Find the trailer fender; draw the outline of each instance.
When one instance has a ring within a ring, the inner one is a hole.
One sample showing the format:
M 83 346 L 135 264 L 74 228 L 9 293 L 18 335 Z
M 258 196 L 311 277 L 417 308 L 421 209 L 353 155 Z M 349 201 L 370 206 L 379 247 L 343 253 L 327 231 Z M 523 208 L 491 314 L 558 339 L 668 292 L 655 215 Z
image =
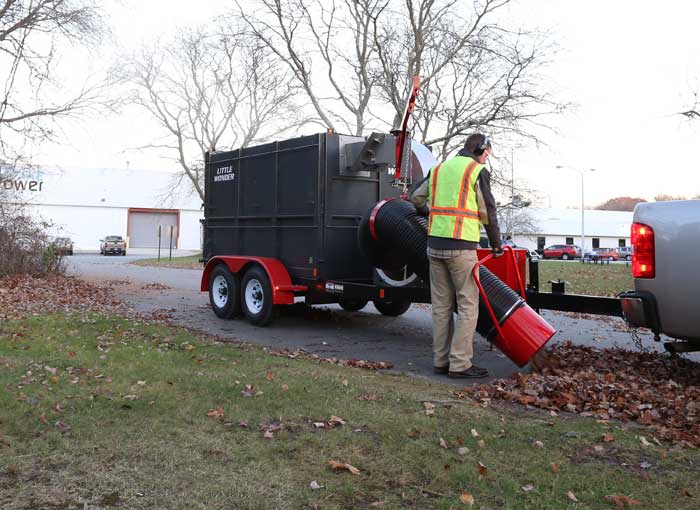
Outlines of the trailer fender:
M 283 264 L 277 259 L 265 257 L 241 256 L 215 256 L 210 259 L 205 266 L 201 281 L 200 291 L 204 292 L 208 292 L 209 288 L 209 283 L 211 273 L 216 266 L 220 264 L 225 264 L 234 273 L 243 273 L 250 265 L 259 265 L 265 270 L 270 280 L 273 294 L 273 304 L 278 305 L 289 305 L 294 303 L 295 292 L 304 292 L 309 289 L 303 285 L 293 285 L 289 273 Z

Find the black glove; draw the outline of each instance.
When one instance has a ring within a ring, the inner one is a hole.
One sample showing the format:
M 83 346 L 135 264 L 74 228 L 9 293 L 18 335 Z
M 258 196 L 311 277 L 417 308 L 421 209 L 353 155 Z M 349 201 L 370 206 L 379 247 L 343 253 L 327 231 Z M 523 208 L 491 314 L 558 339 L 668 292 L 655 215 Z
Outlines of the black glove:
M 493 247 L 492 249 L 492 253 L 494 258 L 497 258 L 503 255 L 504 251 L 503 250 L 500 246 L 496 247 Z
M 416 207 L 417 214 L 421 216 L 428 217 L 430 212 L 430 210 L 426 203 L 424 205 L 420 207 Z

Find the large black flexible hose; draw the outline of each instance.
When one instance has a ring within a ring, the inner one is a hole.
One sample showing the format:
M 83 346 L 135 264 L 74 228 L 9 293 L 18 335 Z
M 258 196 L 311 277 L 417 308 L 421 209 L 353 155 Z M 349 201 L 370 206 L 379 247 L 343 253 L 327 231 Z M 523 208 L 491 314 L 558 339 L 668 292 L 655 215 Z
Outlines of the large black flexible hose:
M 385 201 L 380 207 L 375 206 L 363 217 L 358 232 L 358 240 L 360 248 L 368 258 L 374 267 L 387 270 L 398 270 L 408 265 L 408 270 L 428 282 L 429 269 L 427 254 L 427 231 L 428 223 L 427 218 L 418 215 L 414 207 L 410 202 L 399 199 Z M 371 231 L 370 223 L 374 224 L 374 236 Z
M 359 245 L 374 267 L 386 270 L 396 270 L 408 266 L 409 271 L 413 272 L 425 281 L 429 283 L 429 263 L 427 255 L 427 237 L 428 219 L 418 214 L 411 202 L 395 199 L 374 205 L 363 218 L 358 231 L 358 239 Z M 525 304 L 523 299 L 488 269 L 482 265 L 479 269 L 480 280 L 498 321 L 501 326 L 513 312 Z M 496 333 L 496 328 L 481 296 L 477 331 L 489 341 L 493 341 Z

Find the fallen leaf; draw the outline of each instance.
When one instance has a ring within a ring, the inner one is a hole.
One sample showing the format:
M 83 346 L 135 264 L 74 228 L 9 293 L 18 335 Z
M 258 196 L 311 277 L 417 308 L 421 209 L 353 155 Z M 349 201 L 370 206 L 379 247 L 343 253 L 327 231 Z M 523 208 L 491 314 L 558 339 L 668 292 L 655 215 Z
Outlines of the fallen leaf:
M 379 397 L 375 394 L 367 394 L 357 398 L 358 400 L 369 401 L 375 401 L 379 400 Z
M 331 428 L 338 426 L 346 425 L 346 421 L 341 418 L 337 416 L 333 415 L 334 416 L 331 416 L 327 423 L 329 424 Z
M 474 498 L 471 493 L 463 492 L 460 496 L 460 502 L 465 505 L 469 507 L 473 506 L 475 501 Z
M 241 420 L 240 422 L 239 420 L 238 426 L 241 428 L 248 428 L 249 425 L 247 421 L 243 420 Z
M 314 480 L 310 482 L 310 486 L 311 490 L 318 490 L 324 487 L 320 485 L 319 485 L 316 480 Z
M 54 376 L 53 375 L 50 379 L 50 382 L 53 384 L 57 384 L 59 380 L 58 377 Z
M 45 414 L 41 414 L 39 417 L 39 421 L 43 423 L 47 423 L 47 420 Z
M 325 428 L 326 426 L 326 422 L 313 422 L 313 427 L 316 428 Z
M 534 490 L 534 486 L 532 484 L 528 484 L 526 485 L 521 487 L 521 489 L 525 492 L 530 492 Z
M 68 357 L 70 358 L 74 358 L 76 357 L 76 353 L 73 351 L 69 351 L 68 353 Z
M 207 416 L 214 419 L 223 419 L 224 417 L 224 412 L 223 407 L 219 406 L 215 409 L 211 409 L 207 412 Z
M 55 426 L 60 432 L 65 433 L 69 432 L 71 430 L 71 426 L 62 421 L 56 421 Z
M 419 438 L 421 434 L 419 430 L 414 429 L 410 431 L 407 433 L 408 437 L 415 439 L 415 438 Z
M 484 440 L 479 440 L 477 443 L 477 445 L 481 448 L 485 448 L 486 446 L 486 444 Z
M 551 463 L 550 465 L 552 473 L 559 473 L 560 471 L 560 467 L 559 465 L 555 463 Z
M 544 448 L 544 445 L 542 441 L 537 440 L 533 442 L 533 447 L 538 448 Z
M 288 391 L 289 387 L 287 384 L 282 384 L 281 387 L 282 391 Z
M 569 490 L 568 492 L 567 490 L 567 496 L 571 501 L 578 502 L 578 500 L 573 492 Z
M 471 434 L 473 438 L 479 437 L 479 433 L 475 430 L 477 429 L 471 429 Z
M 434 415 L 435 405 L 430 402 L 424 402 L 425 413 L 428 417 Z
M 449 446 L 447 442 L 441 437 L 439 439 L 439 443 L 442 448 L 447 449 L 449 448 Z
M 460 447 L 459 449 L 458 447 L 457 453 L 462 456 L 464 456 L 468 454 L 469 453 L 469 449 L 465 447 Z
M 328 463 L 333 471 L 348 471 L 355 475 L 360 474 L 361 470 L 347 463 L 337 462 L 339 461 L 329 460 Z
M 48 372 L 52 374 L 56 374 L 57 373 L 57 369 L 55 368 L 53 368 L 47 365 L 48 366 L 44 366 L 44 369 Z
M 610 495 L 605 497 L 605 499 L 614 503 L 617 509 L 630 509 L 636 505 L 641 505 L 641 501 L 635 500 L 625 495 Z
M 259 393 L 252 384 L 246 384 L 245 386 L 245 390 L 241 390 L 241 395 L 245 398 L 254 397 Z
M 349 383 L 348 380 L 349 379 L 343 379 L 341 382 L 341 384 L 345 387 L 347 387 Z
M 54 408 L 56 412 L 61 413 L 65 412 L 64 411 L 64 409 L 60 404 L 56 404 Z
M 639 439 L 641 443 L 642 447 L 646 447 L 651 446 L 651 443 L 643 436 L 639 436 Z
M 384 501 L 377 501 L 370 504 L 369 503 L 369 508 L 384 508 Z
M 268 381 L 272 381 L 274 378 L 274 374 L 272 372 L 268 371 L 265 376 L 265 379 Z
M 488 475 L 488 469 L 482 462 L 478 462 L 477 465 L 477 470 L 480 476 L 487 477 Z
M 594 445 L 593 447 L 594 451 L 598 452 L 599 453 L 604 451 L 604 447 L 600 445 Z
M 604 433 L 601 438 L 603 442 L 610 442 L 614 441 L 614 436 L 610 433 Z
M 271 439 L 274 437 L 274 433 L 273 432 L 269 430 L 265 430 L 263 434 L 263 438 L 267 439 Z

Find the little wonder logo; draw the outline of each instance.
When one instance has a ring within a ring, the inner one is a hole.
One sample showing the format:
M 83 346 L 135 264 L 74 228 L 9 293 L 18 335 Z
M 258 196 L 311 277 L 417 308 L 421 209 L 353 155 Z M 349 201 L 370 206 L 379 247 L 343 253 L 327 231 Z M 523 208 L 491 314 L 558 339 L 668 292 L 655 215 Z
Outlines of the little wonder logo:
M 42 191 L 43 181 L 30 180 L 12 179 L 6 179 L 0 181 L 0 189 L 8 190 L 21 191 Z
M 235 180 L 234 166 L 225 166 L 216 169 L 213 179 L 214 182 L 232 181 Z

